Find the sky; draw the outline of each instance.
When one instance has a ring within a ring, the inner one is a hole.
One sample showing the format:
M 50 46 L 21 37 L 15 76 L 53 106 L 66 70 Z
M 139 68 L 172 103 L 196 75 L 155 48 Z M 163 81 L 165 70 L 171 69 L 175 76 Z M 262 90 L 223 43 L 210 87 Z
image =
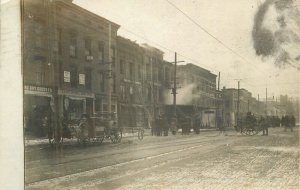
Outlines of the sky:
M 128 38 L 139 43 L 147 43 L 164 51 L 164 59 L 168 61 L 174 61 L 174 51 L 178 53 L 177 60 L 182 60 L 186 63 L 192 63 L 208 70 L 215 74 L 221 73 L 220 87 L 237 88 L 238 81 L 240 81 L 240 87 L 249 90 L 255 98 L 259 93 L 262 98 L 268 87 L 268 95 L 277 97 L 281 94 L 300 97 L 300 0 L 173 0 L 75 0 L 74 3 L 109 20 L 121 25 L 118 35 Z

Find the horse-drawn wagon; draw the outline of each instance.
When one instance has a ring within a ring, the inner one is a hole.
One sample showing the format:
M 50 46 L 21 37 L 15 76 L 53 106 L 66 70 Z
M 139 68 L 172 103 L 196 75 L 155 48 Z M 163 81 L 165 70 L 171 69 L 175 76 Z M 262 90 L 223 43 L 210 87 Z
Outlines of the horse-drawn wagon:
M 96 113 L 91 116 L 84 114 L 79 118 L 70 120 L 67 119 L 67 117 L 62 117 L 59 123 L 56 128 L 52 126 L 49 126 L 48 135 L 50 145 L 55 143 L 62 144 L 64 138 L 71 139 L 77 139 L 77 142 L 81 144 L 86 143 L 97 142 L 101 143 L 105 139 L 110 139 L 113 143 L 117 143 L 121 141 L 122 135 L 122 130 L 118 126 L 117 118 L 116 113 L 110 113 L 104 112 L 100 113 Z

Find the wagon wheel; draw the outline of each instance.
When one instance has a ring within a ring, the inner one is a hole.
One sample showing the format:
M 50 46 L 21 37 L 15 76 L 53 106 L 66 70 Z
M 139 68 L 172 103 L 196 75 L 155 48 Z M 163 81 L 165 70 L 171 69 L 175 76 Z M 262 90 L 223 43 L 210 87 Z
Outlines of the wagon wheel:
M 103 136 L 97 137 L 96 138 L 96 142 L 99 142 L 101 144 L 102 143 L 104 139 L 104 134 Z
M 85 143 L 89 140 L 88 135 L 88 124 L 85 122 L 79 124 L 79 129 L 80 129 L 77 134 L 77 139 L 80 144 L 84 144 Z
M 110 137 L 111 141 L 114 143 L 119 143 L 121 141 L 122 137 L 122 131 L 118 129 L 114 129 L 114 130 L 111 136 Z
M 138 139 L 141 140 L 143 139 L 144 135 L 144 129 L 139 129 L 138 132 Z
M 48 137 L 49 145 L 50 143 L 51 147 L 54 147 L 57 143 L 60 147 L 61 146 L 63 142 L 63 138 L 62 135 L 58 134 L 58 137 L 55 136 L 55 130 L 54 130 L 51 128 L 49 128 L 48 133 Z

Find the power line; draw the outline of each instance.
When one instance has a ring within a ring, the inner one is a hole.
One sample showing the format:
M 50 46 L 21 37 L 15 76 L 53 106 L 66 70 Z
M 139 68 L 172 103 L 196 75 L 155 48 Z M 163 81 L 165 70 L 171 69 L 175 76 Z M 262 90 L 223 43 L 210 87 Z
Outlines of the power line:
M 231 52 L 242 59 L 243 60 L 249 64 L 251 64 L 250 62 L 238 53 L 236 52 L 231 48 L 224 43 L 212 34 L 206 29 L 197 22 L 187 14 L 179 8 L 174 4 L 168 0 L 166 0 L 167 2 L 177 10 L 182 13 L 185 17 L 197 26 L 203 31 L 215 40 L 220 44 L 230 51 Z M 264 73 L 260 71 L 263 75 Z
M 213 68 L 207 65 L 200 63 L 194 59 L 191 58 L 185 55 L 180 52 L 173 50 L 162 45 L 154 41 L 150 40 L 143 36 L 135 33 L 136 32 L 133 32 L 123 27 L 120 29 L 122 29 L 127 32 L 140 38 L 144 40 L 154 44 L 172 53 L 178 52 L 177 53 L 177 54 L 199 65 L 200 65 L 204 66 L 208 68 L 212 71 L 217 72 L 215 73 L 220 72 L 213 69 Z

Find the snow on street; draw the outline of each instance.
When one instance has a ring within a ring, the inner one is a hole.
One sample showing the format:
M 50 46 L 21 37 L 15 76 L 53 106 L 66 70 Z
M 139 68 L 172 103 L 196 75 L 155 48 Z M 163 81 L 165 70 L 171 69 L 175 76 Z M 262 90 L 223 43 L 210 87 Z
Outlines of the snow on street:
M 293 132 L 283 132 L 283 128 L 270 128 L 270 136 L 242 136 L 233 131 L 229 132 L 227 136 L 220 135 L 215 131 L 203 133 L 199 135 L 158 137 L 147 136 L 142 142 L 136 139 L 123 139 L 121 144 L 106 143 L 102 145 L 82 147 L 69 147 L 58 153 L 48 148 L 26 147 L 25 176 L 25 189 L 127 189 L 226 189 L 299 189 L 299 132 L 298 128 Z

